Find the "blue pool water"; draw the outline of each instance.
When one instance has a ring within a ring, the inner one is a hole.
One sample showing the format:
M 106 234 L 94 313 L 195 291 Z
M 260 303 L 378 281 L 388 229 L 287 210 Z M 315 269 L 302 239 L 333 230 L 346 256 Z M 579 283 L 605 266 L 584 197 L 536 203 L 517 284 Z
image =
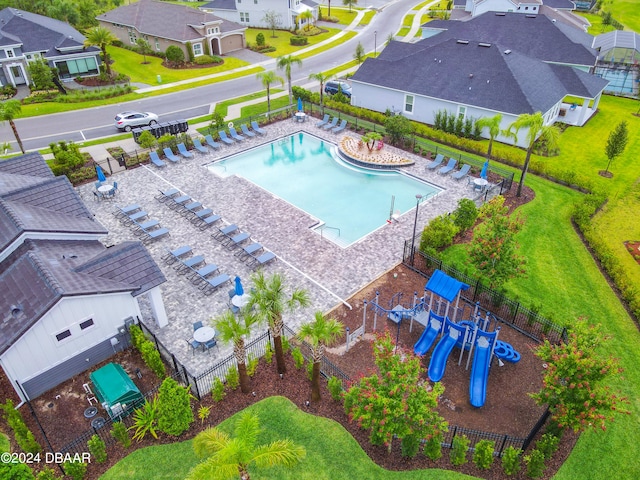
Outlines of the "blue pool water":
M 416 206 L 416 193 L 428 198 L 440 192 L 440 188 L 396 172 L 371 170 L 351 166 L 335 159 L 331 152 L 335 145 L 308 134 L 298 133 L 290 136 L 211 164 L 209 169 L 222 176 L 235 174 L 248 180 L 313 216 L 322 224 L 317 227 L 318 232 L 342 246 L 347 246 L 386 224 L 390 211 L 392 196 L 396 196 L 394 210 L 404 213 Z
M 601 77 L 610 82 L 605 89 L 605 91 L 627 94 L 633 94 L 633 85 L 637 80 L 633 71 L 602 69 L 596 69 L 596 74 Z

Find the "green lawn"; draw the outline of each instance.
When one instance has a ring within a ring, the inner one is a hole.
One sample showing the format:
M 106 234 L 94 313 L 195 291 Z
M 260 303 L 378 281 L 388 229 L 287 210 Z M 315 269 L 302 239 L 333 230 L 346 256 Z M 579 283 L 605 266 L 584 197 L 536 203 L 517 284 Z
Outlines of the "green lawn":
M 635 32 L 640 33 L 640 0 L 613 0 L 605 6 L 612 14 L 613 18 L 625 25 L 626 29 L 635 31 Z
M 602 21 L 602 17 L 596 14 L 581 12 L 574 12 L 578 15 L 588 20 L 592 24 L 588 29 L 588 33 L 591 35 L 596 36 L 616 29 L 612 26 L 605 26 L 603 30 Z
M 256 44 L 256 37 L 258 33 L 263 33 L 265 40 L 265 44 L 275 47 L 276 51 L 265 54 L 274 58 L 285 55 L 294 54 L 301 50 L 318 44 L 332 37 L 341 32 L 340 29 L 331 28 L 321 34 L 308 37 L 308 45 L 302 46 L 294 46 L 290 44 L 290 39 L 294 34 L 288 31 L 280 30 L 275 31 L 275 37 L 273 37 L 273 31 L 266 29 L 248 28 L 245 33 L 247 41 L 251 44 Z M 311 54 L 316 54 L 319 52 L 314 52 Z

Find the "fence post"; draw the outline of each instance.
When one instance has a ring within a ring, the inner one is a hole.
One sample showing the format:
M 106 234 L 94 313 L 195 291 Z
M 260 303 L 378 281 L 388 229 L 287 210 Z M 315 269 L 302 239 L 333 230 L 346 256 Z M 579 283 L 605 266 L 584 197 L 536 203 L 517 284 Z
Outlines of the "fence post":
M 519 312 L 520 306 L 521 305 L 520 302 L 517 302 L 515 311 L 512 317 L 512 323 L 515 324 L 518 312 Z
M 508 439 L 508 435 L 506 433 L 503 438 L 503 440 L 498 453 L 499 457 L 501 457 L 507 440 Z

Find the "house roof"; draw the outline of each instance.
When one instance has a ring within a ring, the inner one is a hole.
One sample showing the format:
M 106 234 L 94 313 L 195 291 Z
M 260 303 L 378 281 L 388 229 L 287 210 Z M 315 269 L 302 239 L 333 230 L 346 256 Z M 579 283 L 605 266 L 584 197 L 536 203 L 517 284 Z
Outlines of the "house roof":
M 214 0 L 199 7 L 201 9 L 209 9 L 213 10 L 215 9 L 222 10 L 237 11 L 236 0 Z
M 596 36 L 593 40 L 592 45 L 594 49 L 598 49 L 603 53 L 615 48 L 622 48 L 633 49 L 640 52 L 640 34 L 630 31 L 615 30 Z
M 431 276 L 425 286 L 425 291 L 429 291 L 443 298 L 449 302 L 451 302 L 456 299 L 460 291 L 469 289 L 469 285 L 459 281 L 440 270 L 436 269 Z
M 598 78 L 586 79 L 580 73 L 557 73 L 572 68 L 548 64 L 494 44 L 484 44 L 472 41 L 464 43 L 451 39 L 432 47 L 419 43 L 391 42 L 382 52 L 378 58 L 368 58 L 353 76 L 351 81 L 372 84 L 418 95 L 441 99 L 460 104 L 470 105 L 489 110 L 514 114 L 545 112 L 569 93 L 570 80 L 580 83 L 583 89 L 606 85 L 606 81 Z
M 199 26 L 215 22 L 223 33 L 236 30 L 244 30 L 245 27 L 237 23 L 226 20 L 198 9 L 152 0 L 141 0 L 129 5 L 125 5 L 95 17 L 101 21 L 133 27 L 142 34 L 184 42 L 203 38 L 203 34 L 197 31 L 193 26 Z
M 43 52 L 48 50 L 53 46 L 70 45 L 71 41 L 82 50 L 85 37 L 68 23 L 33 13 L 8 7 L 0 11 L 0 43 L 6 45 L 10 44 L 21 43 L 23 52 Z M 99 51 L 96 47 L 91 47 L 90 51 Z
M 542 3 L 546 6 L 552 9 L 575 10 L 576 7 L 574 2 L 570 0 L 544 0 Z
M 425 29 L 444 29 L 441 33 L 417 42 L 429 45 L 434 45 L 450 39 L 472 40 L 498 44 L 506 48 L 546 62 L 591 66 L 595 64 L 597 53 L 591 46 L 593 37 L 583 31 L 560 22 L 556 22 L 544 15 L 527 15 L 519 13 L 507 13 L 487 12 L 464 22 L 454 21 L 435 20 L 424 25 Z

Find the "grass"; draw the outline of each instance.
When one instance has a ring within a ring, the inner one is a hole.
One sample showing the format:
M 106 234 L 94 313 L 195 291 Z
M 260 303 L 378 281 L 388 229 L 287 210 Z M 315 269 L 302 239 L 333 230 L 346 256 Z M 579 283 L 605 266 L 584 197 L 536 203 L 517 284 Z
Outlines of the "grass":
M 576 14 L 584 18 L 589 21 L 591 25 L 589 27 L 587 31 L 590 35 L 595 36 L 611 31 L 616 29 L 610 25 L 603 28 L 602 23 L 602 17 L 596 14 L 581 12 L 573 12 Z
M 331 28 L 322 34 L 307 37 L 308 41 L 308 45 L 302 46 L 294 46 L 290 44 L 290 39 L 293 35 L 290 31 L 276 30 L 276 38 L 272 37 L 272 31 L 267 29 L 250 28 L 246 30 L 245 36 L 250 44 L 255 44 L 255 38 L 258 33 L 262 33 L 265 37 L 265 43 L 276 48 L 275 52 L 269 52 L 265 55 L 275 58 L 286 55 L 292 54 L 296 55 L 301 50 L 318 44 L 332 37 L 341 32 L 340 29 Z M 311 53 L 311 55 L 319 53 L 317 51 Z M 303 54 L 300 58 L 308 56 Z
M 610 11 L 614 19 L 624 24 L 626 29 L 635 31 L 636 32 L 640 32 L 640 0 L 615 0 L 606 4 L 606 9 Z
M 413 20 L 415 16 L 414 14 L 410 14 L 404 16 L 402 24 L 405 27 L 411 27 L 413 23 Z

